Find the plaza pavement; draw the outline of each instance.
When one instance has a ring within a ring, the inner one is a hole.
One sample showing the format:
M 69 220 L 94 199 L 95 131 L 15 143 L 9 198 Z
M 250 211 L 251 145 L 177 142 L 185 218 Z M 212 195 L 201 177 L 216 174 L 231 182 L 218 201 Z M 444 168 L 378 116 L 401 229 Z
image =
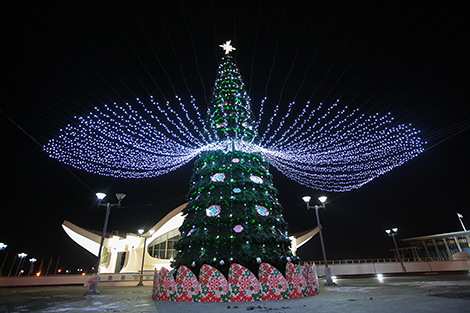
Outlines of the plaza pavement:
M 123 312 L 194 313 L 201 312 L 205 313 L 280 312 L 284 313 L 309 312 L 414 312 L 450 312 L 455 313 L 470 312 L 470 273 L 454 275 L 436 275 L 400 277 L 368 278 L 338 279 L 336 287 L 330 287 L 322 286 L 318 295 L 310 297 L 286 300 L 268 301 L 260 301 L 244 303 L 186 303 L 155 301 L 151 299 L 151 286 L 137 287 L 99 287 L 101 294 L 96 296 L 82 296 L 88 288 L 79 286 L 53 287 L 6 288 L 0 289 L 0 312 Z

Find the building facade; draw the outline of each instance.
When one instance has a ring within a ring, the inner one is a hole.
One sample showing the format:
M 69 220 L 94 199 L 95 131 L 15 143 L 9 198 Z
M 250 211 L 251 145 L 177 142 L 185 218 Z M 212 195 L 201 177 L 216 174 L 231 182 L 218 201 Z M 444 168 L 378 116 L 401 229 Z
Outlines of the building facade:
M 100 266 L 100 273 L 135 273 L 140 271 L 142 264 L 142 258 L 144 258 L 144 271 L 159 270 L 163 267 L 170 269 L 170 264 L 177 252 L 174 248 L 174 244 L 179 240 L 180 236 L 179 229 L 183 222 L 184 218 L 182 212 L 186 205 L 186 203 L 176 208 L 169 213 L 154 226 L 145 233 L 142 234 L 113 232 L 107 234 L 104 241 L 101 261 Z M 94 255 L 98 255 L 101 236 L 99 232 L 84 229 L 68 221 L 64 221 L 62 227 L 69 237 L 82 247 Z M 291 250 L 295 256 L 297 249 L 318 233 L 318 227 L 299 233 L 290 235 L 292 243 Z

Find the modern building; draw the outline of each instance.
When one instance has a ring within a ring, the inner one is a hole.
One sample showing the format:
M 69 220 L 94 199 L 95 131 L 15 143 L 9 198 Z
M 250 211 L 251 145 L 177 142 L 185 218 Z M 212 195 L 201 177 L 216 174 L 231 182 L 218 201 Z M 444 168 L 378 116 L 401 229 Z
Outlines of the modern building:
M 179 240 L 180 236 L 179 228 L 182 224 L 184 219 L 182 212 L 186 205 L 186 203 L 176 208 L 169 213 L 147 232 L 142 234 L 128 233 L 123 234 L 116 231 L 107 234 L 104 241 L 100 269 L 100 273 L 134 273 L 140 271 L 142 263 L 142 257 L 144 257 L 144 271 L 148 271 L 165 267 L 170 268 L 170 262 L 176 254 L 174 247 L 174 243 Z M 86 230 L 68 221 L 64 221 L 62 226 L 71 239 L 88 251 L 96 256 L 98 255 L 101 237 L 101 233 L 97 231 Z M 292 244 L 291 249 L 295 256 L 297 249 L 318 233 L 318 227 L 314 228 L 300 233 L 292 234 L 290 237 Z
M 400 255 L 404 258 L 412 258 L 416 259 L 421 258 L 437 259 L 442 260 L 455 260 L 470 259 L 470 231 L 459 231 L 456 232 L 437 234 L 404 239 L 401 241 L 409 243 L 410 247 L 406 248 L 400 248 L 399 251 Z

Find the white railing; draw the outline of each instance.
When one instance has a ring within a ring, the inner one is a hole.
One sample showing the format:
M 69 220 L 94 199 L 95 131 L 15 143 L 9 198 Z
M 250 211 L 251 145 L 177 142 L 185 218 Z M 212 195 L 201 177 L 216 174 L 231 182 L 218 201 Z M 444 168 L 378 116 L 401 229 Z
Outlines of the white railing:
M 327 261 L 329 265 L 338 264 L 355 264 L 378 263 L 393 263 L 400 262 L 400 260 L 396 258 L 379 258 L 375 259 L 354 259 L 332 260 Z M 452 261 L 447 258 L 437 257 L 424 257 L 420 258 L 402 258 L 402 262 L 425 262 L 446 261 Z M 324 265 L 324 260 L 317 260 L 315 261 L 304 261 L 310 264 L 314 263 L 317 265 Z

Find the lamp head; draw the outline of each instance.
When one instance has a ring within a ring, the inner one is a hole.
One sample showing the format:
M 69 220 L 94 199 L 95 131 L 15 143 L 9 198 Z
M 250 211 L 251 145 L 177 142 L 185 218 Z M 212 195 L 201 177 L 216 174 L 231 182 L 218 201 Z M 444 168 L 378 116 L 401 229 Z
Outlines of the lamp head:
M 309 196 L 305 196 L 301 198 L 303 199 L 302 200 L 307 204 L 309 204 L 309 203 L 311 199 L 311 197 Z
M 385 230 L 386 233 L 390 235 L 391 231 L 392 230 L 389 229 Z
M 144 229 L 139 229 L 138 231 L 139 235 L 142 235 L 144 233 Z
M 96 196 L 99 200 L 103 200 L 106 196 L 106 194 L 101 192 L 99 192 L 95 194 Z
M 395 234 L 396 233 L 398 232 L 398 228 L 392 228 L 392 230 Z
M 123 198 L 127 195 L 124 193 L 118 193 L 116 194 L 116 198 L 117 198 L 119 202 L 123 200 Z
M 327 198 L 326 196 L 321 196 L 317 199 L 323 204 L 326 202 Z

